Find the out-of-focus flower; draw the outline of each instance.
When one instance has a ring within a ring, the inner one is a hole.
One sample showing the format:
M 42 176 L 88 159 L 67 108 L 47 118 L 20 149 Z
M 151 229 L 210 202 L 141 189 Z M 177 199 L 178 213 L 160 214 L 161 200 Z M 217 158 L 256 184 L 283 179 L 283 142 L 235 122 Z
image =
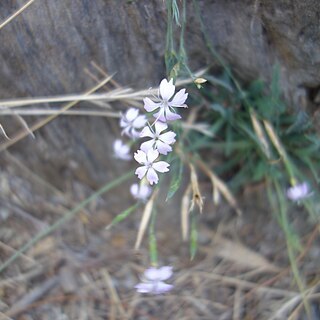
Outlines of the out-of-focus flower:
M 142 142 L 141 148 L 146 150 L 153 149 L 153 148 L 159 151 L 160 154 L 167 155 L 169 151 L 170 152 L 172 151 L 172 147 L 170 145 L 174 143 L 176 141 L 175 138 L 176 134 L 172 131 L 169 131 L 161 134 L 161 131 L 162 132 L 168 128 L 167 124 L 166 124 L 162 122 L 156 122 L 154 125 L 155 129 L 153 131 L 152 128 L 148 126 L 144 128 L 141 132 L 140 137 L 149 137 L 152 139 L 143 143 Z
M 174 95 L 175 91 L 175 87 L 173 83 L 173 78 L 169 82 L 165 79 L 163 79 L 160 84 L 159 88 L 159 92 L 157 102 L 152 101 L 150 98 L 144 98 L 144 107 L 147 112 L 153 112 L 158 110 L 153 116 L 158 120 L 164 122 L 176 120 L 181 118 L 181 116 L 175 112 L 175 107 L 180 108 L 180 107 L 187 108 L 185 102 L 189 94 L 185 92 L 185 89 L 182 89 Z
M 169 291 L 173 288 L 173 285 L 165 283 L 164 281 L 170 278 L 173 274 L 172 267 L 168 266 L 163 266 L 165 267 L 157 268 L 148 268 L 144 273 L 143 277 L 142 282 L 136 285 L 135 288 L 136 288 L 138 292 L 142 293 L 161 294 L 165 293 Z
M 132 195 L 135 199 L 140 200 L 144 202 L 148 199 L 152 191 L 152 188 L 147 185 L 143 184 L 140 184 L 140 185 L 136 183 L 137 184 L 133 184 L 130 188 L 130 191 Z
M 134 139 L 139 137 L 141 129 L 146 125 L 147 119 L 145 115 L 139 115 L 139 110 L 135 108 L 129 108 L 124 115 L 123 113 L 120 120 L 120 125 L 123 129 L 121 134 L 125 134 L 129 137 Z
M 115 141 L 113 145 L 114 153 L 114 154 L 116 158 L 124 160 L 131 160 L 131 155 L 129 154 L 130 150 L 130 148 L 120 140 L 118 139 L 116 140 Z
M 139 163 L 143 165 L 142 166 L 137 168 L 135 172 L 139 179 L 141 179 L 145 176 L 151 185 L 153 184 L 157 184 L 159 180 L 158 176 L 156 171 L 164 173 L 169 171 L 169 166 L 170 166 L 167 162 L 163 161 L 153 162 L 159 157 L 159 153 L 158 151 L 153 149 L 148 149 L 150 150 L 138 150 L 134 155 L 135 160 Z
M 297 202 L 311 196 L 312 194 L 312 193 L 309 186 L 307 182 L 304 182 L 291 187 L 287 190 L 287 196 L 290 200 L 294 201 L 298 201 Z

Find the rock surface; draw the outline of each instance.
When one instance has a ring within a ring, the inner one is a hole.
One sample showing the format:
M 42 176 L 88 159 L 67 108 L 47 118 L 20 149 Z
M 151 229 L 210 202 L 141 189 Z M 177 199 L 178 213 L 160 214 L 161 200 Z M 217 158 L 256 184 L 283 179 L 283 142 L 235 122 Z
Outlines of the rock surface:
M 83 0 L 49 1 L 45 0 L 34 2 L 20 15 L 0 30 L 0 56 L 1 60 L 0 77 L 0 94 L 2 99 L 80 93 L 97 84 L 85 70 L 92 70 L 91 60 L 95 62 L 110 74 L 116 72 L 115 78 L 120 84 L 138 89 L 156 85 L 165 74 L 164 62 L 166 19 L 165 1 Z M 206 31 L 211 43 L 242 79 L 249 80 L 259 77 L 269 80 L 274 63 L 280 64 L 282 89 L 288 100 L 300 106 L 302 97 L 316 99 L 320 83 L 320 2 L 316 0 L 299 1 L 295 0 L 234 1 L 228 0 L 198 0 L 199 6 Z M 75 179 L 94 187 L 118 175 L 124 168 L 118 167 L 112 157 L 112 142 L 116 133 L 107 119 L 93 117 L 66 117 L 62 116 L 35 133 L 36 139 L 28 137 L 12 148 L 15 154 L 27 167 L 63 190 L 66 179 Z M 190 65 L 194 69 L 216 63 L 205 44 L 195 9 L 191 1 L 188 1 L 188 20 L 186 34 L 186 44 Z M 0 3 L 0 21 L 4 21 L 26 2 L 22 1 L 11 2 L 7 0 Z M 8 117 L 3 117 L 1 122 L 11 135 L 17 130 L 17 122 Z M 36 121 L 34 117 L 25 119 L 30 125 Z

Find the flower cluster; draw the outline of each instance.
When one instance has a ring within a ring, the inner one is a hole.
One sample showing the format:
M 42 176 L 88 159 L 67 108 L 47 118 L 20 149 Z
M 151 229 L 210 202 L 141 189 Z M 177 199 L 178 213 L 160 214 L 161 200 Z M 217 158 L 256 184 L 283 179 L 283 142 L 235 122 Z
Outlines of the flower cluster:
M 173 288 L 173 285 L 168 284 L 164 282 L 164 281 L 169 279 L 172 275 L 173 274 L 172 267 L 170 266 L 163 266 L 165 267 L 157 268 L 150 268 L 144 271 L 142 282 L 136 285 L 135 287 L 139 293 L 144 293 L 157 294 L 161 294 L 165 293 L 169 291 Z
M 300 201 L 309 197 L 312 196 L 312 192 L 311 192 L 309 184 L 306 182 L 302 182 L 304 183 L 297 184 L 289 188 L 286 193 L 287 193 L 287 197 L 291 200 L 295 202 L 300 202 Z
M 155 120 L 152 124 L 147 124 L 142 130 L 140 136 L 142 138 L 148 138 L 148 141 L 142 143 L 139 150 L 134 154 L 135 160 L 143 166 L 138 167 L 135 173 L 140 180 L 146 177 L 150 185 L 157 184 L 159 180 L 157 172 L 163 173 L 169 171 L 169 164 L 164 161 L 156 161 L 160 154 L 165 155 L 172 151 L 172 144 L 174 144 L 176 135 L 173 131 L 167 131 L 168 127 L 168 122 L 180 119 L 181 115 L 177 114 L 175 108 L 187 107 L 185 103 L 188 95 L 183 88 L 175 94 L 175 87 L 172 79 L 168 82 L 165 78 L 160 83 L 158 96 L 154 101 L 149 98 L 144 98 L 144 109 L 152 114 Z
M 159 85 L 158 96 L 153 99 L 147 98 L 144 99 L 144 109 L 150 114 L 154 121 L 149 122 L 146 115 L 141 115 L 138 109 L 134 108 L 129 108 L 125 113 L 121 115 L 120 126 L 122 129 L 122 134 L 134 140 L 138 138 L 142 138 L 146 140 L 141 144 L 140 149 L 134 153 L 134 159 L 141 165 L 136 169 L 135 173 L 141 181 L 140 186 L 136 184 L 130 187 L 131 192 L 134 198 L 145 202 L 151 193 L 150 187 L 146 185 L 145 180 L 151 185 L 157 184 L 159 180 L 158 173 L 164 173 L 169 171 L 170 164 L 165 161 L 159 161 L 160 155 L 166 155 L 172 151 L 172 146 L 176 141 L 176 134 L 172 131 L 168 129 L 168 123 L 182 118 L 177 112 L 175 108 L 187 108 L 185 102 L 188 96 L 185 89 L 182 89 L 175 94 L 175 86 L 172 79 L 168 81 L 164 78 Z M 116 158 L 124 160 L 131 160 L 130 147 L 119 139 L 114 142 L 114 152 Z

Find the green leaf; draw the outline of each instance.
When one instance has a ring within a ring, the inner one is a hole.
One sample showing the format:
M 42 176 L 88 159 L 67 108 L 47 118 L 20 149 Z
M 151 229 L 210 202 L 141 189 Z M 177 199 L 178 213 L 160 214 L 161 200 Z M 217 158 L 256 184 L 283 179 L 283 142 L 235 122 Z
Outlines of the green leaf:
M 177 169 L 173 171 L 173 176 L 170 183 L 169 190 L 167 194 L 166 201 L 167 201 L 172 198 L 175 193 L 176 193 L 180 186 L 182 181 L 183 169 L 183 163 L 179 158 L 179 164 Z M 177 167 L 177 165 L 174 166 Z
M 126 209 L 116 216 L 112 221 L 106 228 L 107 229 L 109 229 L 115 225 L 122 221 L 126 218 L 137 208 L 138 208 L 139 204 L 140 203 L 137 203 Z
M 196 218 L 194 214 L 192 214 L 191 221 L 191 225 L 190 242 L 190 254 L 191 260 L 193 260 L 196 254 L 198 245 L 198 233 L 196 223 Z
M 155 233 L 155 224 L 157 211 L 153 210 L 152 216 L 149 229 L 149 252 L 151 265 L 156 266 L 158 261 L 158 260 L 157 241 Z

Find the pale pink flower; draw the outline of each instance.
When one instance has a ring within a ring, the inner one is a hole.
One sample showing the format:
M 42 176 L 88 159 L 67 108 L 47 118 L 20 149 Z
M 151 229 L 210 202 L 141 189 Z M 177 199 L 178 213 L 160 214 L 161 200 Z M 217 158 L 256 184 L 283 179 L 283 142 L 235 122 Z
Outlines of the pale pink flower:
M 135 172 L 139 179 L 141 179 L 145 176 L 151 185 L 153 184 L 157 184 L 159 180 L 158 176 L 156 171 L 164 173 L 169 171 L 168 167 L 170 166 L 167 162 L 163 161 L 153 162 L 159 157 L 159 153 L 158 151 L 153 149 L 148 149 L 150 150 L 138 150 L 134 155 L 135 160 L 139 163 L 143 165 L 142 166 L 137 168 Z
M 130 187 L 130 191 L 132 195 L 135 199 L 140 200 L 144 202 L 148 199 L 151 194 L 152 190 L 152 188 L 147 185 L 143 184 L 134 184 Z
M 188 96 L 188 93 L 185 93 L 185 89 L 182 89 L 174 95 L 175 91 L 175 87 L 173 83 L 173 78 L 169 82 L 165 79 L 163 79 L 160 84 L 159 88 L 159 92 L 157 102 L 152 101 L 150 98 L 144 98 L 144 107 L 147 112 L 153 112 L 158 110 L 153 116 L 158 120 L 164 122 L 176 120 L 181 118 L 181 116 L 175 112 L 175 108 L 181 108 L 179 107 L 187 108 L 185 102 Z
M 173 285 L 165 283 L 164 281 L 170 278 L 173 274 L 172 267 L 168 266 L 163 266 L 165 267 L 157 268 L 150 268 L 148 269 L 144 272 L 143 281 L 135 286 L 138 292 L 142 293 L 161 294 L 165 293 L 169 291 L 173 288 Z
M 166 133 L 160 133 L 162 132 L 168 128 L 167 124 L 166 124 L 162 122 L 156 122 L 154 125 L 154 130 L 150 127 L 148 126 L 144 128 L 141 132 L 140 137 L 149 137 L 152 139 L 143 143 L 142 142 L 141 148 L 146 150 L 155 148 L 154 149 L 158 150 L 160 154 L 167 155 L 169 151 L 170 152 L 172 151 L 172 147 L 170 145 L 174 143 L 176 141 L 175 138 L 176 134 L 172 131 L 164 132 Z
M 294 201 L 298 201 L 297 202 L 311 196 L 312 195 L 312 191 L 311 193 L 310 188 L 307 182 L 304 182 L 291 187 L 287 190 L 287 196 L 290 200 Z
M 120 125 L 123 129 L 121 134 L 125 134 L 129 137 L 134 139 L 139 137 L 141 129 L 146 125 L 147 119 L 145 115 L 139 115 L 139 110 L 135 108 L 129 108 L 126 112 L 126 113 L 121 115 L 120 124 Z
M 127 145 L 122 142 L 122 141 L 118 139 L 116 140 L 115 141 L 113 145 L 114 153 L 114 154 L 116 158 L 124 160 L 131 160 L 130 149 Z

